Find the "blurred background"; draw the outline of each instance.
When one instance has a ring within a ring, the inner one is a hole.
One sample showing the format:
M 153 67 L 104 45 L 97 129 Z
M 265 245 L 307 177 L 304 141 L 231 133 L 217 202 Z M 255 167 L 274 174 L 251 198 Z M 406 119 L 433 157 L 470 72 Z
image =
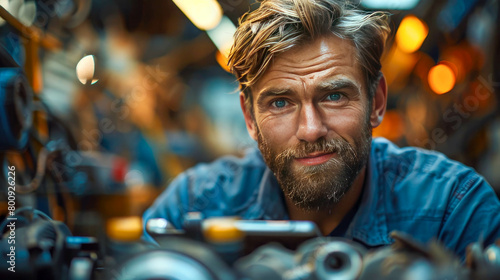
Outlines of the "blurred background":
M 17 206 L 31 206 L 66 224 L 77 234 L 86 234 L 82 216 L 98 213 L 104 218 L 141 214 L 177 174 L 199 162 L 207 162 L 226 154 L 243 155 L 245 148 L 254 144 L 247 134 L 239 104 L 237 81 L 226 69 L 227 56 L 239 16 L 258 7 L 257 1 L 245 0 L 39 0 L 0 0 L 1 87 L 0 96 L 0 156 L 3 171 L 0 185 L 7 181 L 7 167 L 16 167 Z M 383 70 L 389 85 L 388 111 L 382 124 L 372 134 L 390 139 L 400 146 L 415 146 L 439 151 L 476 169 L 500 194 L 500 106 L 498 102 L 500 81 L 499 4 L 497 0 L 384 0 L 362 0 L 359 7 L 365 10 L 385 10 L 391 13 L 392 30 L 383 59 Z M 7 195 L 0 193 L 0 215 L 7 216 Z

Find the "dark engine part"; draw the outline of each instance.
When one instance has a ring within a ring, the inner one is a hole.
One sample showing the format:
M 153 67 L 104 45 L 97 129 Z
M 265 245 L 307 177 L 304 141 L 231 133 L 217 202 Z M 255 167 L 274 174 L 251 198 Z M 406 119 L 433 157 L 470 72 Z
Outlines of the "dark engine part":
M 364 265 L 360 280 L 379 279 L 387 280 L 408 279 L 420 279 L 437 280 L 454 279 L 458 280 L 465 279 L 469 279 L 467 271 L 462 267 L 458 258 L 436 241 L 431 241 L 428 245 L 421 244 L 409 235 L 401 232 L 393 231 L 390 235 L 395 241 L 392 245 L 375 250 L 367 254 L 364 259 Z
M 294 252 L 285 248 L 278 244 L 271 244 L 260 247 L 251 254 L 237 261 L 235 265 L 236 270 L 250 279 L 255 280 L 262 279 L 277 280 L 283 279 L 283 275 L 288 271 L 292 270 L 296 265 L 294 257 Z
M 275 244 L 271 244 L 261 247 L 253 253 L 237 262 L 235 266 L 237 270 L 250 279 L 282 279 L 295 280 L 302 279 L 319 280 L 334 279 L 345 280 L 349 279 L 353 280 L 358 278 L 361 273 L 363 266 L 363 257 L 366 252 L 364 247 L 347 239 L 330 237 L 322 237 L 307 241 L 299 247 L 295 253 Z
M 357 279 L 361 273 L 363 265 L 363 257 L 367 250 L 362 246 L 347 239 L 341 238 L 328 237 L 326 238 L 319 238 L 308 241 L 301 246 L 297 251 L 296 255 L 302 268 L 307 268 L 311 270 L 310 275 L 307 279 L 313 279 L 324 280 L 328 279 L 351 280 Z M 299 269 L 296 276 L 292 273 L 288 279 L 301 279 L 300 274 L 307 270 L 305 269 Z
M 471 244 L 467 247 L 466 262 L 467 267 L 470 269 L 471 279 L 478 279 L 491 280 L 500 278 L 500 240 L 497 240 L 497 242 L 485 248 L 484 247 L 481 241 Z
M 205 244 L 183 238 L 173 237 L 163 240 L 160 244 L 161 250 L 154 250 L 141 253 L 132 257 L 125 261 L 115 269 L 110 270 L 110 279 L 115 279 L 119 280 L 126 279 L 140 279 L 189 280 L 232 280 L 237 279 L 235 274 L 232 271 L 214 252 L 207 248 Z
M 0 248 L 2 259 L 0 266 L 0 275 L 2 279 L 65 279 L 66 269 L 64 250 L 66 237 L 71 235 L 70 231 L 64 223 L 51 220 L 44 214 L 37 210 L 26 208 L 21 208 L 16 211 L 16 215 L 5 220 L 2 224 L 2 238 L 0 242 Z M 15 274 L 8 270 L 14 265 Z

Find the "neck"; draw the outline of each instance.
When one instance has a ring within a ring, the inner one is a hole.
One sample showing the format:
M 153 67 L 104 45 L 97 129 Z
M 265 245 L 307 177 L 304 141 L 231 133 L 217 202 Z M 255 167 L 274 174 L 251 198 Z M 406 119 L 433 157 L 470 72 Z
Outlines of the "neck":
M 354 207 L 360 196 L 362 191 L 366 172 L 366 167 L 364 167 L 354 181 L 350 189 L 345 194 L 338 203 L 334 205 L 331 209 L 327 209 L 318 211 L 307 211 L 299 208 L 286 196 L 285 200 L 291 220 L 307 220 L 315 222 L 324 236 L 328 235 L 338 226 L 346 214 Z

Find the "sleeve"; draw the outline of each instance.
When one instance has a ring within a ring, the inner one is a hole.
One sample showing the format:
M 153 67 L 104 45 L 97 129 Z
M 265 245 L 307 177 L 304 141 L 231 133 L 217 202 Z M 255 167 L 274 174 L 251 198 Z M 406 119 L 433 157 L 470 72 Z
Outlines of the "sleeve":
M 467 179 L 462 181 L 452 194 L 443 222 L 442 228 L 439 239 L 450 249 L 459 255 L 463 261 L 465 258 L 466 248 L 470 243 L 477 242 L 482 239 L 485 247 L 493 243 L 498 238 L 500 238 L 500 203 L 494 191 L 484 178 L 473 172 Z
M 143 234 L 142 239 L 147 242 L 156 243 L 152 237 L 146 232 L 146 224 L 149 219 L 158 218 L 163 218 L 172 224 L 175 228 L 180 229 L 182 228 L 184 214 L 189 210 L 187 210 L 189 203 L 189 179 L 185 172 L 178 176 L 156 200 L 150 208 L 146 210 L 143 216 Z

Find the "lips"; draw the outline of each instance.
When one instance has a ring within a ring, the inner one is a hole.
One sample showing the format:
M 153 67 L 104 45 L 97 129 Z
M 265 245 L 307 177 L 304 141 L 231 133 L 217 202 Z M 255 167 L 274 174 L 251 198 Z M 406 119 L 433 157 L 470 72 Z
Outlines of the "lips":
M 303 165 L 307 165 L 309 166 L 322 164 L 334 157 L 335 153 L 313 153 L 311 154 L 310 154 L 305 157 L 299 158 L 295 158 L 295 160 L 299 163 Z

